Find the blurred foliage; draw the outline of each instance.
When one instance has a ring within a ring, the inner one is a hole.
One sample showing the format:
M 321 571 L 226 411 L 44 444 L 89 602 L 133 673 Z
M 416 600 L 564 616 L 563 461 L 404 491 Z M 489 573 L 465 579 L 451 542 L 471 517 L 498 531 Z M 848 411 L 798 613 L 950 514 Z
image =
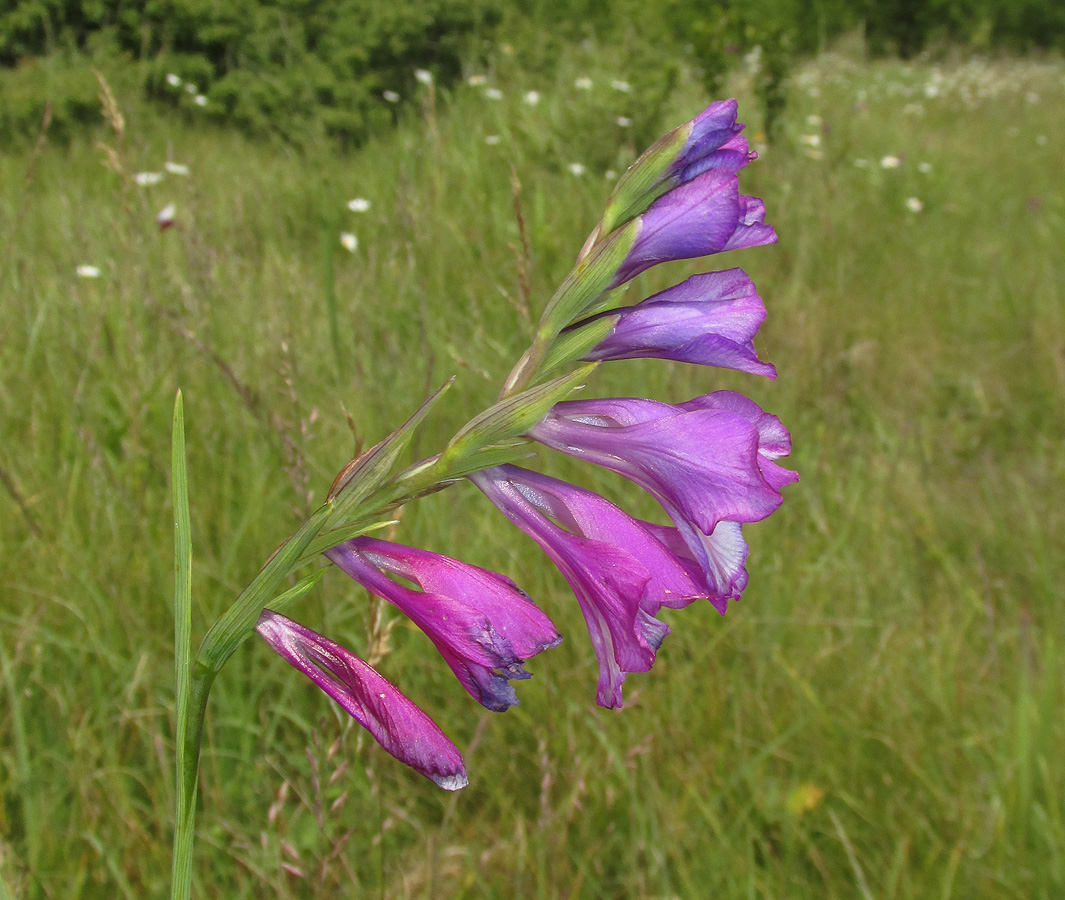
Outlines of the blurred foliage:
M 92 57 L 101 53 L 133 62 L 147 96 L 258 133 L 270 133 L 298 141 L 321 131 L 347 142 L 359 142 L 380 126 L 393 123 L 396 104 L 416 95 L 415 70 L 424 69 L 443 85 L 457 78 L 469 44 L 499 20 L 495 0 L 239 0 L 223 4 L 197 0 L 142 0 L 130 3 L 117 0 L 18 0 L 0 15 L 0 65 L 16 68 L 15 84 L 32 86 L 32 60 L 45 55 Z M 85 63 L 76 63 L 46 87 L 58 111 L 87 88 L 73 85 Z M 39 119 L 39 111 L 18 91 L 11 97 L 5 85 L 0 118 L 12 124 Z M 18 77 L 29 66 L 31 74 Z
M 927 49 L 959 44 L 983 51 L 1001 47 L 1013 50 L 1065 47 L 1065 5 L 1059 0 L 694 0 L 663 0 L 652 8 L 640 0 L 242 0 L 224 4 L 202 0 L 9 0 L 0 13 L 0 65 L 13 71 L 0 72 L 0 139 L 34 135 L 48 100 L 53 108 L 53 135 L 63 136 L 94 117 L 95 80 L 88 69 L 106 62 L 109 75 L 121 60 L 146 96 L 190 115 L 236 126 L 246 132 L 303 144 L 327 135 L 343 145 L 355 145 L 395 122 L 403 106 L 419 98 L 416 70 L 430 71 L 436 85 L 446 88 L 461 75 L 462 65 L 495 59 L 501 46 L 524 73 L 549 73 L 573 40 L 590 39 L 622 49 L 630 64 L 624 77 L 632 84 L 633 136 L 637 143 L 652 137 L 682 64 L 696 68 L 710 96 L 718 93 L 728 70 L 742 63 L 750 70 L 762 108 L 762 129 L 772 141 L 784 110 L 788 76 L 797 59 L 822 49 L 843 33 L 861 31 L 873 54 L 908 57 Z

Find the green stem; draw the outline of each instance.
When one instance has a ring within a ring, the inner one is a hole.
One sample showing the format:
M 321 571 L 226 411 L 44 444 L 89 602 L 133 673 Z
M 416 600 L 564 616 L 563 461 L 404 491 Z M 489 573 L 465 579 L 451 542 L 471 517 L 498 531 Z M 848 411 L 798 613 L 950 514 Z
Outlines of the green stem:
M 193 820 L 195 801 L 195 773 L 189 786 L 188 770 L 190 758 L 194 769 L 198 759 L 198 745 L 207 692 L 197 693 L 196 689 L 203 679 L 194 679 L 191 653 L 192 583 L 192 549 L 182 396 L 179 390 L 175 399 L 172 450 L 172 487 L 175 529 L 175 593 L 174 598 L 176 717 L 175 827 L 171 890 L 171 900 L 189 900 L 191 893 L 191 862 L 194 831 Z M 190 735 L 194 738 L 195 746 L 192 753 L 187 752 Z
M 198 664 L 194 664 L 191 679 L 188 708 L 184 722 L 179 723 L 179 733 L 184 732 L 179 748 L 179 759 L 176 784 L 177 794 L 176 824 L 173 854 L 171 900 L 191 900 L 192 861 L 198 776 L 198 767 L 207 702 L 215 674 Z

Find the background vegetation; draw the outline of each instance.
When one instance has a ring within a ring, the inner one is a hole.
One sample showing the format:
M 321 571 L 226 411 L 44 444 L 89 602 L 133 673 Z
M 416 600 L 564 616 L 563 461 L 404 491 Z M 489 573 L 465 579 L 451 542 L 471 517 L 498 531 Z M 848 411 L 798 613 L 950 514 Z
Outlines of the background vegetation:
M 795 0 L 661 0 L 650 15 L 645 0 L 257 0 L 216 3 L 197 0 L 10 0 L 0 12 L 0 139 L 32 136 L 48 101 L 52 105 L 53 139 L 98 120 L 90 68 L 106 68 L 130 90 L 197 121 L 206 119 L 301 145 L 326 135 L 342 146 L 356 145 L 394 125 L 399 108 L 417 100 L 415 71 L 429 72 L 444 90 L 456 84 L 463 63 L 486 62 L 493 46 L 502 41 L 516 49 L 522 70 L 550 72 L 571 42 L 590 39 L 615 49 L 638 88 L 655 97 L 673 88 L 681 65 L 695 70 L 710 94 L 716 94 L 739 57 L 756 49 L 763 61 L 756 87 L 771 139 L 786 96 L 783 83 L 795 62 L 827 47 L 842 34 L 862 30 L 873 53 L 909 56 L 957 45 L 981 51 L 1065 48 L 1065 6 L 1055 0 Z
M 663 363 L 611 364 L 588 390 L 678 400 L 721 386 L 742 389 L 791 426 L 800 481 L 773 519 L 749 528 L 751 587 L 723 619 L 705 605 L 678 613 L 653 673 L 629 678 L 624 711 L 594 707 L 595 664 L 577 607 L 560 576 L 470 488 L 460 486 L 406 509 L 397 538 L 509 573 L 551 614 L 567 638 L 518 689 L 523 704 L 502 717 L 478 709 L 420 634 L 334 573 L 294 615 L 368 657 L 437 719 L 465 752 L 472 784 L 449 796 L 387 757 L 259 642 L 249 642 L 219 677 L 208 717 L 196 862 L 199 897 L 1058 898 L 1065 892 L 1065 790 L 1061 586 L 1065 578 L 1065 195 L 1065 69 L 1057 59 L 869 61 L 852 41 L 793 70 L 773 147 L 765 147 L 765 60 L 738 59 L 723 89 L 736 96 L 763 158 L 744 173 L 745 191 L 765 198 L 781 244 L 704 263 L 701 268 L 741 265 L 756 279 L 770 311 L 758 348 L 781 372 L 776 383 Z M 91 101 L 91 115 L 59 141 L 59 106 L 46 140 L 0 151 L 0 897 L 159 897 L 167 889 L 172 791 L 172 531 L 168 495 L 170 417 L 175 389 L 185 391 L 200 634 L 325 489 L 358 440 L 372 444 L 453 372 L 459 381 L 417 449 L 428 454 L 495 394 L 544 302 L 597 219 L 615 174 L 658 132 L 689 117 L 707 101 L 705 69 L 681 53 L 653 53 L 634 36 L 605 44 L 578 28 L 541 39 L 528 30 L 472 50 L 448 90 L 410 80 L 392 127 L 345 155 L 322 129 L 298 141 L 261 139 L 155 100 L 128 66 L 99 64 L 117 98 L 100 116 L 100 85 L 87 67 L 71 78 Z M 613 477 L 546 456 L 541 463 L 652 517 L 653 505 Z M 644 296 L 701 267 L 683 264 L 638 278 L 630 296 Z M 174 201 L 177 225 L 160 232 L 155 215 Z M 57 50 L 26 66 L 71 68 Z M 346 209 L 354 196 L 371 201 L 366 213 Z

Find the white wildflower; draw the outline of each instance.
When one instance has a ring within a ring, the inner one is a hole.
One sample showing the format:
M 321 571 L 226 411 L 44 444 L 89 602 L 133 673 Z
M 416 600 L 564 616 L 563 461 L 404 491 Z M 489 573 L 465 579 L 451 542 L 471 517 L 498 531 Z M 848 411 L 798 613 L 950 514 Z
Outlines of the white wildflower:
M 382 94 L 383 99 L 388 102 L 394 104 L 399 102 L 401 98 L 397 92 L 390 90 L 385 90 Z
M 352 211 L 361 213 L 369 211 L 371 207 L 370 201 L 362 197 L 358 197 L 348 201 L 347 208 Z
M 486 76 L 482 74 L 477 74 L 470 76 L 467 80 L 468 84 L 473 87 L 483 86 L 486 82 Z
M 134 175 L 133 179 L 136 184 L 140 186 L 151 186 L 157 184 L 163 180 L 163 173 L 159 172 L 139 172 Z
M 918 213 L 922 211 L 924 207 L 923 202 L 918 198 L 914 197 L 910 197 L 905 200 L 905 205 L 908 210 L 914 213 Z
M 185 89 L 187 93 L 194 94 L 198 94 L 198 86 L 191 82 L 185 83 Z
M 619 116 L 616 120 L 617 125 L 623 128 L 627 128 L 631 127 L 633 123 L 632 119 L 626 116 Z
M 172 202 L 161 209 L 157 215 L 156 221 L 161 229 L 166 229 L 173 225 L 176 217 L 176 205 Z
M 97 278 L 101 276 L 101 271 L 97 266 L 87 265 L 78 265 L 76 268 L 76 276 L 83 278 Z
M 632 85 L 626 81 L 616 79 L 611 81 L 611 88 L 619 92 L 628 93 L 632 91 Z
M 590 90 L 593 86 L 593 82 L 591 78 L 586 76 L 580 76 L 575 79 L 574 84 L 575 88 L 579 90 Z
M 880 161 L 880 166 L 885 169 L 898 169 L 901 165 L 901 158 L 895 155 L 885 155 Z
M 420 83 L 427 86 L 432 85 L 434 80 L 432 72 L 425 69 L 416 69 L 414 73 L 415 79 Z
M 503 93 L 500 89 L 493 87 L 485 88 L 484 95 L 487 99 L 494 100 L 499 100 L 503 98 Z
M 575 176 L 581 176 L 586 172 L 586 168 L 582 163 L 576 162 L 572 162 L 567 167 L 569 172 Z
M 187 176 L 190 170 L 188 166 L 170 161 L 165 161 L 164 166 L 166 171 L 172 174 L 183 176 Z
M 166 81 L 168 85 L 174 88 L 180 88 L 183 80 L 175 73 L 170 72 L 166 76 Z
M 800 137 L 800 143 L 812 148 L 818 148 L 821 144 L 821 136 L 818 134 L 805 134 Z
M 494 146 L 499 145 L 501 141 L 501 137 L 495 134 L 485 135 L 485 143 L 490 146 Z
M 207 106 L 208 101 L 207 95 L 199 94 L 194 97 L 194 103 L 201 107 Z
M 540 94 L 534 90 L 530 90 L 524 95 L 523 99 L 526 104 L 530 106 L 534 106 L 538 104 L 540 100 Z
M 608 169 L 604 174 L 605 179 L 609 181 L 617 180 L 617 173 L 612 169 Z
M 350 252 L 354 253 L 358 246 L 358 242 L 357 238 L 353 233 L 347 232 L 342 232 L 340 235 L 340 242 L 343 247 Z
M 919 172 L 926 175 L 932 172 L 932 164 L 926 161 L 921 161 L 917 167 Z

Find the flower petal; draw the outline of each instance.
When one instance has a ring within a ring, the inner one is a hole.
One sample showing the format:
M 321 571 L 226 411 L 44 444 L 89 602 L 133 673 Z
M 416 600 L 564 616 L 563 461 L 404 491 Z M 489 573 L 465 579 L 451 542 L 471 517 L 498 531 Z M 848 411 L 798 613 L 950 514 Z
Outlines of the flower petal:
M 307 628 L 270 610 L 263 610 L 256 629 L 276 653 L 308 677 L 361 725 L 367 729 L 386 751 L 447 790 L 456 790 L 466 786 L 468 780 L 460 752 L 432 720 L 388 681 L 367 664 L 338 644 Z
M 729 368 L 772 377 L 776 375 L 774 366 L 758 361 L 753 339 L 766 315 L 765 308 L 749 277 L 739 268 L 693 276 L 681 284 L 652 296 L 634 306 L 602 313 L 574 327 L 605 317 L 617 317 L 610 334 L 584 357 L 588 360 L 614 360 L 651 357 Z
M 519 702 L 509 681 L 529 678 L 523 666 L 525 660 L 562 640 L 550 621 L 509 579 L 449 558 L 363 536 L 326 551 L 326 556 L 356 581 L 395 605 L 427 634 L 468 692 L 488 709 L 502 711 Z M 387 572 L 415 582 L 423 590 L 415 590 L 388 577 Z
M 759 430 L 743 416 L 725 409 L 697 409 L 689 411 L 652 401 L 633 399 L 609 400 L 567 401 L 556 405 L 544 420 L 528 432 L 530 437 L 557 450 L 611 469 L 643 487 L 664 505 L 676 510 L 708 536 L 719 521 L 754 522 L 769 516 L 783 501 L 779 491 L 765 478 L 759 465 Z
M 765 209 L 761 201 L 739 195 L 737 174 L 727 169 L 710 169 L 660 197 L 637 220 L 636 239 L 625 260 L 615 275 L 610 287 L 616 287 L 630 280 L 642 271 L 660 263 L 709 255 L 727 250 L 776 242 L 776 236 L 771 227 L 763 224 Z
M 800 479 L 798 473 L 784 468 L 775 463 L 776 459 L 791 454 L 791 440 L 789 432 L 777 417 L 765 412 L 755 403 L 741 394 L 730 391 L 719 391 L 700 396 L 684 403 L 678 404 L 678 408 L 686 410 L 707 409 L 727 410 L 743 417 L 757 427 L 759 434 L 759 464 L 763 475 L 772 487 L 777 490 Z
M 650 526 L 631 517 L 598 495 L 566 483 L 509 464 L 470 475 L 471 479 L 507 517 L 536 541 L 564 575 L 579 600 L 600 665 L 597 701 L 604 706 L 621 706 L 621 688 L 626 672 L 648 671 L 669 628 L 653 617 L 663 606 L 680 607 L 707 595 L 699 573 L 689 562 L 678 558 L 660 541 Z

